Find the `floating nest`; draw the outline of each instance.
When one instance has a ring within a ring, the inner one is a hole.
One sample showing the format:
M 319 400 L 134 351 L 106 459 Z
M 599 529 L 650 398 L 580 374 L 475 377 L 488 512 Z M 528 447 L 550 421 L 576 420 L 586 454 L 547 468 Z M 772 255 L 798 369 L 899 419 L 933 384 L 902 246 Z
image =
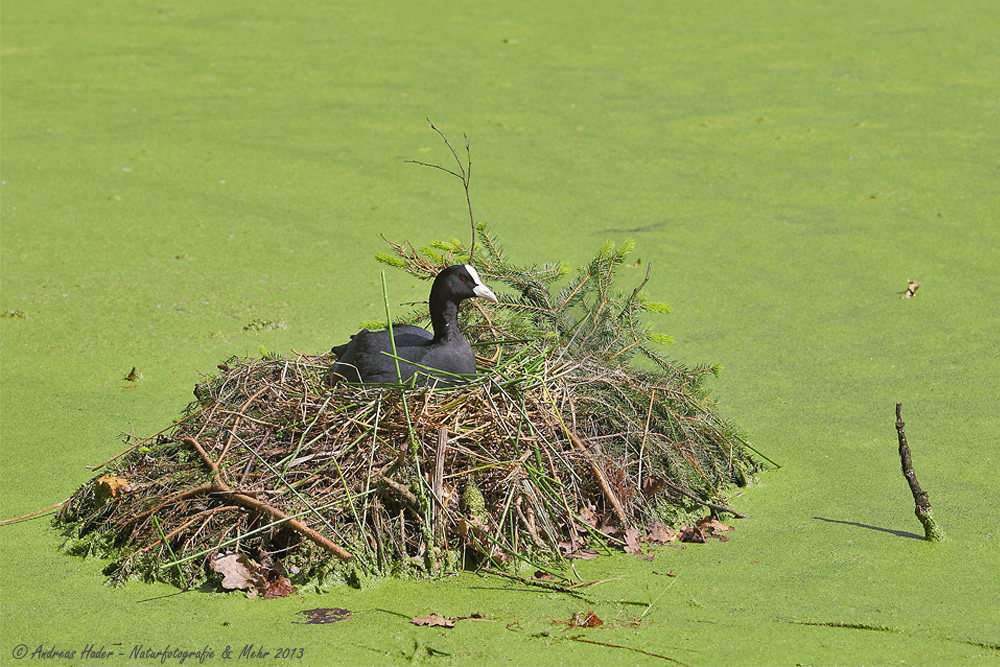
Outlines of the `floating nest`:
M 654 369 L 638 370 L 628 360 L 632 353 L 647 349 L 652 335 L 634 326 L 644 298 L 611 290 L 611 275 L 629 249 L 608 247 L 567 287 L 574 296 L 551 294 L 545 284 L 566 271 L 557 267 L 514 270 L 502 257 L 493 239 L 480 229 L 489 246 L 474 263 L 485 280 L 516 287 L 497 309 L 463 308 L 463 327 L 478 353 L 479 378 L 469 385 L 445 389 L 384 385 L 325 385 L 324 376 L 334 359 L 329 356 L 234 358 L 220 366 L 220 374 L 199 384 L 185 416 L 161 434 L 134 443 L 74 495 L 58 514 L 72 552 L 111 559 L 105 573 L 115 582 L 133 578 L 164 580 L 186 587 L 217 575 L 219 559 L 228 552 L 301 585 L 358 584 L 371 577 L 429 575 L 469 568 L 558 570 L 566 557 L 584 547 L 611 548 L 625 544 L 627 531 L 689 518 L 693 511 L 727 512 L 724 493 L 734 485 L 743 486 L 760 466 L 742 435 L 719 415 L 700 385 L 709 368 L 689 370 L 652 355 Z M 430 277 L 464 251 L 454 242 L 421 252 L 397 245 L 394 262 L 419 277 Z M 560 330 L 559 321 L 574 323 L 572 333 Z M 574 306 L 583 316 L 563 317 Z

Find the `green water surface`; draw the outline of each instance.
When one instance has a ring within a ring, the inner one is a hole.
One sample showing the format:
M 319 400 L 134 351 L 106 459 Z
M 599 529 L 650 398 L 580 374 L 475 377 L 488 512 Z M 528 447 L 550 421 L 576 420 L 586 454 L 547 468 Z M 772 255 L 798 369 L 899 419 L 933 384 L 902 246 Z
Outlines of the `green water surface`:
M 468 234 L 461 186 L 454 178 L 403 162 L 449 160 L 426 116 L 459 143 L 463 131 L 472 140 L 474 208 L 521 261 L 585 263 L 606 239 L 635 238 L 642 265 L 621 275 L 637 284 L 651 262 L 650 296 L 675 308 L 655 326 L 678 340 L 669 351 L 682 362 L 722 364 L 713 393 L 759 449 L 780 464 L 732 502 L 747 515 L 729 542 L 661 550 L 651 562 L 624 555 L 578 564 L 581 578 L 608 580 L 576 598 L 471 575 L 437 581 L 389 582 L 271 601 L 152 585 L 104 586 L 100 562 L 63 555 L 48 517 L 0 527 L 0 664 L 86 664 L 84 646 L 105 647 L 113 664 L 161 664 L 157 658 L 130 658 L 133 648 L 216 651 L 204 664 L 654 665 L 726 665 L 1000 665 L 1000 419 L 996 405 L 1000 381 L 1000 17 L 995 1 L 782 1 L 582 3 L 558 2 L 110 2 L 106 0 L 10 0 L 2 8 L 0 311 L 25 315 L 0 319 L 0 517 L 15 517 L 63 500 L 92 475 L 86 468 L 122 450 L 119 431 L 153 434 L 182 412 L 200 375 L 233 354 L 323 352 L 381 313 L 379 235 L 421 243 Z M 896 455 L 893 405 L 901 401 L 917 472 L 950 541 L 924 543 Z M 298 611 L 317 607 L 350 608 L 351 619 L 330 625 L 298 625 Z M 428 287 L 394 271 L 386 276 L 395 302 L 423 300 Z M 449 629 L 416 627 L 407 619 L 429 613 L 490 618 Z M 601 628 L 572 630 L 559 623 L 590 607 L 606 622 Z M 29 657 L 38 648 L 78 652 L 73 659 Z M 272 653 L 267 659 L 238 658 L 250 643 Z M 900 300 L 908 279 L 922 281 L 916 299 Z M 279 648 L 302 649 L 303 658 L 274 658 Z M 137 384 L 122 379 L 135 366 L 144 376 Z M 572 636 L 649 652 L 572 641 Z

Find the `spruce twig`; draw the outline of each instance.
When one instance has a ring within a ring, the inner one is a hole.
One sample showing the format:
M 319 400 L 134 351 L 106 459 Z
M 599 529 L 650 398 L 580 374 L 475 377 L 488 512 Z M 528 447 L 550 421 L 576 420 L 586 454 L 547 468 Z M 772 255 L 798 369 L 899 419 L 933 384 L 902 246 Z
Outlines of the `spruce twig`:
M 931 506 L 927 492 L 922 490 L 916 478 L 912 463 L 910 451 L 905 434 L 905 424 L 901 416 L 902 403 L 895 403 L 896 419 L 895 425 L 897 432 L 902 472 L 908 483 L 915 503 L 915 515 L 924 527 L 926 541 L 941 541 L 945 539 L 944 533 L 933 518 Z

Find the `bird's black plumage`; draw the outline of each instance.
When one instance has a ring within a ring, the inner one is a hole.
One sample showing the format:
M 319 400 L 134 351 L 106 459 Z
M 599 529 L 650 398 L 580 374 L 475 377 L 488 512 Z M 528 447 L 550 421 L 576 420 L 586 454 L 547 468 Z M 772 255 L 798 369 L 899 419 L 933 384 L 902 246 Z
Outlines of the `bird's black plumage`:
M 496 302 L 497 298 L 491 290 L 483 284 L 474 268 L 469 265 L 456 265 L 444 269 L 435 279 L 429 296 L 429 305 L 433 334 L 425 329 L 411 325 L 393 325 L 393 337 L 399 362 L 399 377 L 397 372 L 388 330 L 370 331 L 366 329 L 354 335 L 349 343 L 334 347 L 332 351 L 339 358 L 329 371 L 328 380 L 332 383 L 343 382 L 390 383 L 405 382 L 417 374 L 421 384 L 457 385 L 467 381 L 452 375 L 472 377 L 476 372 L 474 352 L 459 329 L 457 320 L 458 304 L 467 298 L 480 297 Z M 437 374 L 420 366 L 444 372 Z

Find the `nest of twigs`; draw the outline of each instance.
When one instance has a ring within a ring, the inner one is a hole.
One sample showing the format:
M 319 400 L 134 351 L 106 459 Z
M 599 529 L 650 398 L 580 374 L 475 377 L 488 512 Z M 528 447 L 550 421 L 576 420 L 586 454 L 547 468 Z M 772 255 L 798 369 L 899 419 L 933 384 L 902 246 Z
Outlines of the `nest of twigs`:
M 743 485 L 758 466 L 738 432 L 719 416 L 700 388 L 705 369 L 688 370 L 672 364 L 642 372 L 623 362 L 622 349 L 641 347 L 626 337 L 615 346 L 584 347 L 565 335 L 523 335 L 539 325 L 535 309 L 530 326 L 521 321 L 516 339 L 510 336 L 513 321 L 468 310 L 464 319 L 467 335 L 477 348 L 480 373 L 475 383 L 452 389 L 409 388 L 396 385 L 325 385 L 323 378 L 333 359 L 328 356 L 228 360 L 219 375 L 198 385 L 187 415 L 163 433 L 134 445 L 72 497 L 59 514 L 74 551 L 112 558 L 106 572 L 114 582 L 136 577 L 189 585 L 211 575 L 214 557 L 231 550 L 289 575 L 296 584 L 362 580 L 374 576 L 441 573 L 466 566 L 558 568 L 561 559 L 585 545 L 622 545 L 624 532 L 709 506 L 713 512 L 728 511 L 722 494 L 733 485 Z M 486 280 L 524 282 L 488 257 L 476 265 Z M 636 292 L 609 299 L 602 306 L 620 323 L 622 308 L 637 306 Z M 527 299 L 527 290 L 506 299 L 511 308 Z

